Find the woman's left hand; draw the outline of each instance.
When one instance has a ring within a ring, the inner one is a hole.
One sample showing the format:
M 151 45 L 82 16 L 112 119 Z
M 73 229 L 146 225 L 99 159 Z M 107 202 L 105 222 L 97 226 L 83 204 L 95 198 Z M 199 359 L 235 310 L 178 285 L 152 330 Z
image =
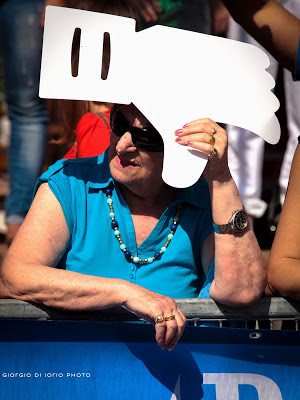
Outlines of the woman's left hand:
M 202 176 L 208 181 L 216 181 L 223 182 L 231 177 L 228 165 L 228 143 L 227 132 L 215 122 L 208 118 L 204 118 L 195 120 L 187 124 L 182 128 L 175 131 L 175 135 L 177 136 L 176 141 L 178 143 L 200 151 L 208 156 L 208 162 Z

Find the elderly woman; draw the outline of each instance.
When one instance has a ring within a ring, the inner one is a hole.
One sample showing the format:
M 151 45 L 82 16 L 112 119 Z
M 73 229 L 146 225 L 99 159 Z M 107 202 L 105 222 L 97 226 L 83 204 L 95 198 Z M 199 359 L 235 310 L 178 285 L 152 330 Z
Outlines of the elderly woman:
M 261 252 L 243 209 L 243 205 L 227 165 L 227 135 L 225 130 L 209 119 L 200 119 L 191 122 L 175 132 L 174 140 L 180 145 L 189 146 L 210 156 L 202 178 L 191 188 L 178 190 L 165 184 L 161 176 L 163 157 L 163 142 L 161 136 L 134 105 L 113 107 L 111 115 L 112 134 L 109 151 L 98 157 L 82 159 L 60 161 L 50 168 L 39 180 L 39 187 L 28 215 L 6 256 L 1 269 L 0 291 L 3 297 L 10 297 L 67 310 L 95 310 L 121 305 L 155 325 L 157 343 L 163 348 L 173 349 L 182 334 L 186 320 L 173 298 L 197 297 L 209 268 L 215 259 L 215 274 L 210 290 L 210 297 L 225 304 L 236 306 L 254 303 L 259 299 L 266 285 L 266 272 Z

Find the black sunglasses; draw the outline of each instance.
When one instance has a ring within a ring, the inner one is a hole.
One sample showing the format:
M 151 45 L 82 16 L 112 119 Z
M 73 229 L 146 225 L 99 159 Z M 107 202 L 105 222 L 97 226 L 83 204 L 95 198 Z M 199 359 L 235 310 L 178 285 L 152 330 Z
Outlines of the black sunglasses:
M 130 132 L 131 134 L 133 144 L 138 148 L 145 151 L 154 152 L 159 152 L 163 151 L 164 147 L 163 141 L 161 136 L 157 130 L 153 127 L 141 128 L 131 126 L 122 113 L 119 109 L 118 106 L 114 105 L 111 111 L 110 118 L 110 123 L 112 131 L 119 137 L 123 136 L 126 132 Z

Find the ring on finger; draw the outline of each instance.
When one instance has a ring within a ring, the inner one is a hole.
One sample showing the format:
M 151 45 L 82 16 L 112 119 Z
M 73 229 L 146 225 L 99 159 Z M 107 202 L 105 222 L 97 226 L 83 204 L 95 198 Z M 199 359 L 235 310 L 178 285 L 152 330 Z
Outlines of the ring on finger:
M 213 127 L 211 133 L 212 135 L 216 134 L 216 129 L 214 128 Z
M 155 319 L 154 317 L 154 322 L 157 323 L 161 323 L 165 321 L 164 316 L 160 314 L 161 315 L 158 315 Z
M 213 146 L 214 146 L 215 142 L 215 137 L 212 135 L 210 135 L 209 138 L 209 144 Z
M 214 148 L 212 152 L 208 155 L 210 157 L 216 155 L 218 153 L 216 148 Z
M 164 321 L 170 321 L 175 319 L 175 315 L 170 315 L 166 317 L 165 316 Z

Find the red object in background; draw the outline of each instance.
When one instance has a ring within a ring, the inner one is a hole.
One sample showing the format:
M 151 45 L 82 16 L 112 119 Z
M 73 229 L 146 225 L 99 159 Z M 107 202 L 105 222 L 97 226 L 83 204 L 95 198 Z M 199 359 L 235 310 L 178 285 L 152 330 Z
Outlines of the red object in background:
M 88 113 L 83 116 L 79 121 L 76 130 L 76 142 L 65 155 L 63 158 L 66 159 L 70 159 L 97 156 L 101 154 L 108 148 L 110 141 L 110 127 L 109 122 L 110 110 L 105 112 L 97 115 L 92 113 Z

